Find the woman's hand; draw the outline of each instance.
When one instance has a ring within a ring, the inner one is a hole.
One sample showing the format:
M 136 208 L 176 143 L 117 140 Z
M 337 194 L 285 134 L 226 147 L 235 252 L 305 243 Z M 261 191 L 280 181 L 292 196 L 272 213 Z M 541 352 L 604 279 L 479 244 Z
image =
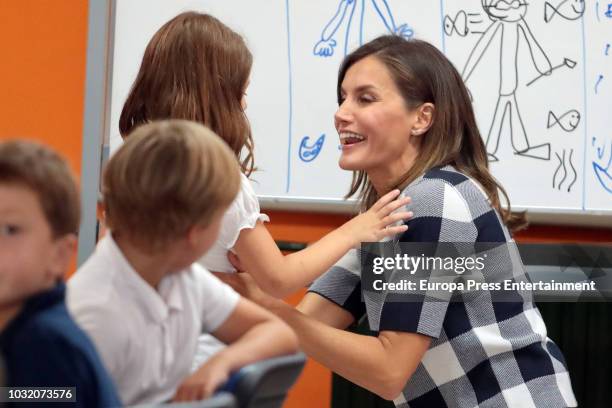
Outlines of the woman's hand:
M 242 296 L 263 307 L 269 309 L 272 303 L 278 301 L 277 299 L 263 292 L 255 282 L 250 274 L 243 272 L 239 272 L 235 273 L 214 273 L 215 276 L 231 287 Z
M 405 220 L 413 216 L 413 213 L 409 211 L 394 212 L 410 203 L 410 197 L 398 197 L 401 191 L 397 189 L 386 194 L 382 197 L 367 211 L 357 216 L 345 224 L 341 227 L 354 241 L 354 247 L 363 242 L 377 242 L 384 238 L 405 232 L 408 228 L 405 224 L 399 225 L 393 225 L 400 221 Z

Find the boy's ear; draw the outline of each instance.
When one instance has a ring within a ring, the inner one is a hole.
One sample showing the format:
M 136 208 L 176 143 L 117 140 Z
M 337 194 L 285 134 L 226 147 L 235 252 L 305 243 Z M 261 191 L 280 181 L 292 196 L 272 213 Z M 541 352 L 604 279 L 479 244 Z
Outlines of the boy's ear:
M 77 237 L 73 234 L 69 234 L 56 239 L 54 245 L 55 245 L 49 267 L 50 278 L 55 281 L 64 277 L 67 272 L 73 257 L 76 252 L 77 244 Z
M 202 239 L 202 227 L 197 225 L 193 225 L 188 229 L 186 237 L 186 242 L 189 246 L 191 248 L 195 248 L 199 247 L 201 239 Z
M 422 104 L 416 109 L 417 119 L 413 126 L 411 130 L 411 134 L 415 136 L 423 134 L 427 132 L 432 125 L 434 120 L 435 106 L 431 103 L 427 102 Z

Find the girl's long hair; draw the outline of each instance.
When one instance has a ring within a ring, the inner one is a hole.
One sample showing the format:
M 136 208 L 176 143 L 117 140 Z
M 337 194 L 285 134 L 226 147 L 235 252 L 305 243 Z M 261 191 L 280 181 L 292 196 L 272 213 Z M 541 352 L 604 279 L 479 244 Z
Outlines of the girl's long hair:
M 173 119 L 185 119 L 198 122 L 210 128 L 228 144 L 241 162 L 242 171 L 248 176 L 254 169 L 254 146 L 250 126 L 241 104 L 252 66 L 252 56 L 241 36 L 212 16 L 195 12 L 185 12 L 170 20 L 158 30 L 147 45 L 138 74 L 121 112 L 119 129 L 124 138 L 137 126 L 154 120 Z M 246 157 L 241 160 L 242 150 L 246 149 Z

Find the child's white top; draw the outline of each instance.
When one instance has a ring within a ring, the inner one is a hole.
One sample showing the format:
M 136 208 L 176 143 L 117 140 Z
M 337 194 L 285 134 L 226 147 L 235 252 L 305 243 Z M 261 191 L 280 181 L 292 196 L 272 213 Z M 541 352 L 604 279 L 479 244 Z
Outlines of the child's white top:
M 242 230 L 255 227 L 257 221 L 269 221 L 269 217 L 265 214 L 261 214 L 258 199 L 247 177 L 241 173 L 241 187 L 237 196 L 223 216 L 219 236 L 210 250 L 198 262 L 209 270 L 216 272 L 235 272 L 235 269 L 228 260 L 227 256 L 229 251 L 233 248 Z M 211 356 L 226 346 L 211 335 L 200 335 L 192 369 L 197 369 Z
M 200 258 L 199 263 L 209 270 L 216 272 L 235 272 L 235 268 L 230 263 L 227 258 L 228 251 L 233 248 L 242 230 L 254 228 L 258 221 L 269 221 L 269 217 L 265 214 L 261 214 L 258 199 L 249 181 L 245 175 L 241 173 L 241 187 L 236 197 L 224 215 L 222 220 L 221 227 L 217 241 L 202 258 Z
M 78 324 L 92 339 L 119 392 L 123 404 L 160 403 L 173 397 L 177 388 L 190 373 L 198 336 L 201 332 L 213 332 L 230 316 L 240 298 L 238 294 L 196 263 L 181 271 L 163 278 L 157 292 L 138 275 L 125 258 L 111 236 L 107 234 L 99 243 L 94 253 L 68 282 L 67 303 L 70 312 Z

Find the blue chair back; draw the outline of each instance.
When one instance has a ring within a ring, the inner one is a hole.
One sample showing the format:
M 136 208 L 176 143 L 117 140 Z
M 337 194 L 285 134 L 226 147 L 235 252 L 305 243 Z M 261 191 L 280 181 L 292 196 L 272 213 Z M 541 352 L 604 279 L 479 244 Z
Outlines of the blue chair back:
M 130 408 L 238 408 L 237 402 L 234 396 L 225 392 L 221 392 L 208 399 L 200 401 L 161 404 L 141 405 L 133 406 Z
M 239 408 L 281 408 L 291 387 L 302 372 L 306 359 L 303 352 L 291 355 L 278 357 L 265 360 L 248 365 L 232 375 L 230 379 L 219 391 L 231 392 L 235 396 Z

